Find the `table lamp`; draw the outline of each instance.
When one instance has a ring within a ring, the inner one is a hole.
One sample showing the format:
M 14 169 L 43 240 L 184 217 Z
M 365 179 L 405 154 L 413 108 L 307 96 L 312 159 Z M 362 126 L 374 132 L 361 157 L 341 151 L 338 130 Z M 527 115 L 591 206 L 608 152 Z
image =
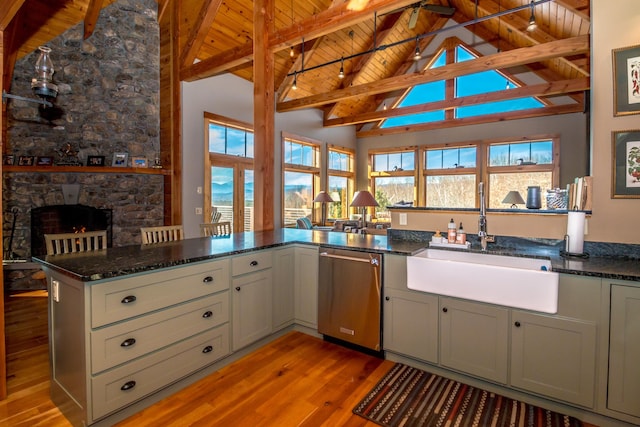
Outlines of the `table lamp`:
M 321 225 L 324 226 L 326 221 L 326 203 L 330 203 L 334 201 L 329 194 L 324 191 L 320 191 L 316 196 L 313 201 L 315 203 L 321 203 Z
M 502 202 L 502 203 L 511 204 L 511 208 L 517 208 L 518 203 L 519 204 L 524 204 L 525 202 L 522 197 L 518 191 L 513 190 L 508 192 L 508 193 Z
M 361 190 L 363 191 L 356 192 L 351 202 L 350 206 L 358 208 L 362 208 L 362 219 L 361 217 L 362 224 L 361 228 L 364 228 L 366 219 L 366 209 L 368 206 L 372 206 L 376 207 L 380 205 L 378 203 L 370 192 L 366 190 Z

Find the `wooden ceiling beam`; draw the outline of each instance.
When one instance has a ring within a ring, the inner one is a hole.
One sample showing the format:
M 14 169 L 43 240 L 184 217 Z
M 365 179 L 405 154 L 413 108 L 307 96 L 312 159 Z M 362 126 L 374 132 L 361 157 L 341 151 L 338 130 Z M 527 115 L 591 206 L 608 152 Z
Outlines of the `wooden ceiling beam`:
M 506 51 L 463 62 L 427 70 L 417 73 L 388 78 L 378 81 L 350 87 L 330 92 L 289 101 L 277 104 L 277 112 L 283 112 L 315 107 L 363 95 L 372 95 L 406 88 L 420 84 L 449 79 L 479 72 L 527 64 L 557 57 L 584 53 L 589 51 L 589 36 L 585 35 L 572 38 L 560 40 L 540 45 Z
M 581 9 L 589 9 L 589 0 L 555 0 L 556 4 L 566 9 L 577 16 L 590 23 L 590 18 L 589 14 L 584 13 Z
M 289 27 L 273 33 L 269 35 L 270 49 L 274 52 L 284 49 L 288 49 L 291 44 L 298 42 L 302 39 L 311 40 L 354 25 L 371 18 L 372 13 L 385 13 L 414 3 L 416 0 L 370 0 L 368 4 L 363 10 L 357 11 L 348 10 L 348 2 L 343 2 L 326 10 L 320 12 Z M 196 64 L 185 66 L 180 72 L 180 78 L 184 81 L 193 81 L 217 75 L 227 71 L 235 67 L 252 61 L 253 49 L 253 43 L 249 42 L 243 46 L 237 47 L 201 61 Z
M 14 17 L 20 9 L 25 1 L 26 0 L 6 0 L 2 2 L 5 3 L 0 10 L 0 31 L 5 31 Z
M 400 134 L 463 126 L 490 123 L 498 123 L 504 121 L 540 117 L 563 114 L 578 113 L 583 111 L 583 105 L 577 104 L 562 105 L 501 113 L 472 117 L 459 118 L 443 121 L 395 127 L 384 129 L 378 129 L 356 132 L 356 137 L 360 138 Z
M 460 107 L 520 98 L 551 96 L 584 91 L 590 89 L 590 79 L 585 77 L 576 79 L 553 82 L 521 87 L 500 91 L 458 98 L 405 107 L 396 108 L 385 111 L 377 111 L 360 114 L 349 117 L 330 119 L 324 121 L 323 126 L 328 127 L 351 125 L 376 121 L 389 118 L 440 110 L 447 110 Z
M 170 0 L 158 0 L 158 1 L 157 23 L 158 22 L 159 24 L 167 10 Z
M 208 33 L 209 29 L 212 25 L 216 17 L 221 4 L 222 4 L 222 0 L 204 0 L 200 9 L 197 19 L 192 28 L 181 56 L 180 61 L 181 67 L 188 66 L 193 63 L 197 56 L 197 54 L 204 42 Z
M 93 33 L 95 29 L 97 21 L 99 17 L 100 12 L 103 6 L 103 0 L 88 0 L 87 10 L 84 19 L 84 34 L 83 36 L 84 40 L 88 39 Z

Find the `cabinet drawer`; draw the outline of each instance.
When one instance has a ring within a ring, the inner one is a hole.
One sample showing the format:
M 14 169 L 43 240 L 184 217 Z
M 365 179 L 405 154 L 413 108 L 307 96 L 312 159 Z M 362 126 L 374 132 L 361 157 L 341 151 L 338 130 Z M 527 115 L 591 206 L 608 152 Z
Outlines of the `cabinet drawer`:
M 229 292 L 225 291 L 198 300 L 176 306 L 125 322 L 97 330 L 91 331 L 91 372 L 94 374 L 162 348 L 182 339 L 199 333 L 229 321 Z
M 229 287 L 228 260 L 220 260 L 160 271 L 148 274 L 112 281 L 90 286 L 91 300 L 91 326 L 94 328 L 137 316 L 230 288 Z
M 111 370 L 92 378 L 91 382 L 93 414 L 89 417 L 94 421 L 112 412 L 146 396 L 210 364 L 229 353 L 229 336 L 228 323 L 185 340 L 163 350 L 149 355 L 117 368 Z
M 232 275 L 236 276 L 273 267 L 272 266 L 272 251 L 256 251 L 258 252 L 253 252 L 246 255 L 239 256 L 232 258 Z

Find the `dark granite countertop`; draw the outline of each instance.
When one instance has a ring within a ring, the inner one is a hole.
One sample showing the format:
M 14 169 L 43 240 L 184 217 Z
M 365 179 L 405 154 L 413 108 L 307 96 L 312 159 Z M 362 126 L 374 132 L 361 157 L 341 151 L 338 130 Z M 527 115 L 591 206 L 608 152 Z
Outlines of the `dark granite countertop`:
M 406 234 L 391 233 L 387 236 L 291 229 L 280 229 L 271 231 L 235 233 L 228 237 L 207 237 L 187 239 L 181 241 L 147 245 L 133 245 L 92 252 L 38 257 L 34 260 L 74 279 L 86 282 L 96 281 L 229 256 L 296 243 L 318 245 L 355 250 L 404 255 L 413 255 L 428 246 L 430 236 L 420 232 L 417 238 L 407 238 Z M 532 256 L 550 259 L 555 272 L 640 282 L 640 260 L 634 256 L 629 256 L 629 248 L 635 251 L 635 246 L 607 246 L 604 251 L 594 247 L 588 247 L 597 255 L 586 258 L 560 257 L 558 242 L 543 242 L 514 238 L 510 239 L 500 238 L 501 245 L 490 245 L 487 253 L 516 256 Z M 471 250 L 476 251 L 478 245 L 474 245 Z
M 416 241 L 390 240 L 387 236 L 291 229 L 281 229 L 272 231 L 237 233 L 224 237 L 200 237 L 174 242 L 146 245 L 134 245 L 118 247 L 92 252 L 34 257 L 36 261 L 74 279 L 87 282 L 111 278 L 176 266 L 295 243 L 320 245 L 381 253 L 394 253 L 404 255 L 412 255 L 425 247 L 425 243 Z

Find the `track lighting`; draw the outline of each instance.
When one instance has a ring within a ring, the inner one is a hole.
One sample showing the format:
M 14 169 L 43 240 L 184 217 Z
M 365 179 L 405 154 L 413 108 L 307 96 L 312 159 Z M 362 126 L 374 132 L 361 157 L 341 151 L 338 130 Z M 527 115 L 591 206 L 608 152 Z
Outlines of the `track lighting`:
M 338 76 L 341 80 L 342 79 L 345 77 L 344 68 L 344 58 L 341 58 L 341 65 Z
M 291 45 L 289 54 L 291 58 L 293 58 L 295 54 L 294 52 L 293 45 L 292 47 Z
M 529 21 L 529 23 L 527 27 L 527 31 L 532 31 L 536 29 L 537 28 L 536 17 L 535 19 L 534 8 L 534 1 L 532 0 L 531 3 L 531 15 Z
M 294 72 L 294 78 L 293 82 L 292 87 L 293 90 L 297 90 L 297 72 Z
M 387 106 L 385 101 L 383 104 L 383 110 L 386 111 L 387 110 Z
M 416 45 L 415 49 L 414 58 L 413 56 L 414 61 L 417 61 L 421 59 L 421 55 L 418 43 L 418 39 L 416 37 Z

